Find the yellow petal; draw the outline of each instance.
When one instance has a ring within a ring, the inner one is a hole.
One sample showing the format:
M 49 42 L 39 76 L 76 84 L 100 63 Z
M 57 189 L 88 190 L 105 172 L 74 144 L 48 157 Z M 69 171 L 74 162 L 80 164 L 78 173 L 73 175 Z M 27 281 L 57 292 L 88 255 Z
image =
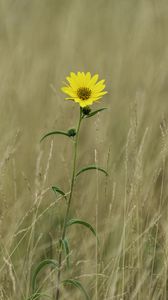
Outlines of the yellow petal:
M 95 87 L 95 85 L 92 89 L 92 91 L 95 92 L 100 92 L 104 90 L 105 86 L 106 85 L 102 85 Z
M 78 84 L 78 88 L 79 87 L 83 86 L 83 80 L 84 82 L 83 77 L 83 76 L 81 72 L 78 72 L 77 74 L 76 83 Z
M 85 78 L 85 83 L 86 87 L 88 87 L 91 79 L 91 75 L 90 72 L 87 72 Z
M 98 79 L 99 75 L 97 74 L 93 76 L 90 81 L 88 87 L 92 88 L 94 86 Z
M 76 95 L 76 94 L 73 90 L 72 88 L 68 87 L 62 87 L 61 90 L 65 93 L 72 97 L 75 97 Z
M 92 95 L 93 97 L 97 97 L 102 96 L 108 93 L 105 91 L 103 92 L 93 92 Z
M 94 88 L 99 88 L 101 86 L 106 86 L 104 84 L 105 80 L 103 80 L 99 81 L 96 85 L 95 83 Z
M 72 79 L 76 79 L 77 77 L 77 75 L 73 72 L 71 72 L 70 75 Z
M 78 89 L 78 85 L 76 79 L 74 79 L 71 77 L 66 77 L 66 78 L 70 85 L 74 90 L 77 90 Z

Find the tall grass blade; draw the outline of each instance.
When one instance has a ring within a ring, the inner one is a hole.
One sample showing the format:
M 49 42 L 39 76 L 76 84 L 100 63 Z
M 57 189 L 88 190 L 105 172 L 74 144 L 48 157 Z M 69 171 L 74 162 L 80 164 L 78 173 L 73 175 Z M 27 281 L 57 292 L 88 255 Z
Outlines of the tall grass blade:
M 88 166 L 83 168 L 77 172 L 76 177 L 82 173 L 86 171 L 95 169 L 100 171 L 103 172 L 107 177 L 108 175 L 108 174 L 104 169 L 99 167 L 95 165 L 90 165 Z
M 77 288 L 82 292 L 85 297 L 86 300 L 91 300 L 90 296 L 88 294 L 82 284 L 78 281 L 74 279 L 67 279 L 61 282 L 65 285 L 71 285 Z
M 69 243 L 67 239 L 65 237 L 64 239 L 60 239 L 60 242 L 64 250 L 66 257 L 66 261 L 68 269 L 70 267 L 69 256 L 70 251 L 69 248 Z
M 67 222 L 66 226 L 70 226 L 74 224 L 79 224 L 84 226 L 90 230 L 95 236 L 97 239 L 97 235 L 95 230 L 92 226 L 92 225 L 87 222 L 80 219 L 71 219 Z
M 47 266 L 50 265 L 54 268 L 58 269 L 58 265 L 57 261 L 50 259 L 46 259 L 42 261 L 41 261 L 37 267 L 34 271 L 32 278 L 32 289 L 34 294 L 36 290 L 36 280 L 37 276 L 42 269 Z
M 26 300 L 36 300 L 40 298 L 40 297 L 49 298 L 47 299 L 52 299 L 52 297 L 44 293 L 35 293 Z
M 52 189 L 57 196 L 57 193 L 62 194 L 60 195 L 64 196 L 65 199 L 67 199 L 65 194 L 61 189 L 56 186 L 52 186 Z

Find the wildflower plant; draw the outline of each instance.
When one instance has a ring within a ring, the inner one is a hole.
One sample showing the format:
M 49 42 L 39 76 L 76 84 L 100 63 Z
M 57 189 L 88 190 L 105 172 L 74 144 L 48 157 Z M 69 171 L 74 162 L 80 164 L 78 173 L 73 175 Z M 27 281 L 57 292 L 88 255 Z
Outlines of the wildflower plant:
M 91 76 L 90 72 L 85 73 L 81 72 L 76 73 L 71 72 L 67 78 L 67 82 L 62 89 L 63 92 L 69 96 L 64 99 L 73 101 L 79 104 L 79 116 L 77 126 L 76 128 L 72 128 L 66 131 L 53 131 L 46 134 L 42 137 L 41 142 L 49 136 L 58 135 L 62 135 L 66 136 L 72 140 L 74 149 L 73 154 L 73 161 L 70 191 L 68 195 L 58 186 L 53 186 L 52 189 L 55 194 L 59 194 L 65 198 L 66 202 L 66 209 L 63 222 L 61 235 L 59 241 L 58 260 L 50 259 L 46 259 L 40 262 L 34 271 L 32 279 L 32 285 L 33 293 L 29 300 L 39 299 L 41 297 L 48 297 L 48 295 L 41 293 L 40 288 L 37 287 L 36 280 L 37 276 L 45 267 L 49 265 L 56 270 L 56 278 L 54 298 L 55 300 L 59 300 L 61 295 L 61 285 L 71 285 L 77 288 L 82 292 L 85 299 L 89 300 L 90 298 L 87 292 L 83 286 L 78 280 L 71 278 L 64 278 L 62 274 L 64 270 L 63 261 L 63 255 L 65 255 L 68 268 L 69 266 L 69 262 L 70 250 L 67 235 L 67 228 L 73 225 L 79 224 L 84 226 L 92 232 L 97 239 L 97 234 L 92 225 L 87 222 L 87 221 L 75 218 L 70 219 L 70 210 L 72 203 L 74 186 L 76 182 L 76 178 L 82 173 L 94 169 L 102 172 L 106 175 L 108 175 L 104 169 L 94 164 L 86 166 L 78 170 L 77 167 L 77 161 L 78 147 L 79 135 L 82 122 L 87 119 L 106 109 L 107 108 L 102 108 L 95 110 L 91 110 L 90 106 L 95 102 L 101 99 L 107 92 L 104 91 L 105 85 L 105 80 L 98 81 L 98 75 Z

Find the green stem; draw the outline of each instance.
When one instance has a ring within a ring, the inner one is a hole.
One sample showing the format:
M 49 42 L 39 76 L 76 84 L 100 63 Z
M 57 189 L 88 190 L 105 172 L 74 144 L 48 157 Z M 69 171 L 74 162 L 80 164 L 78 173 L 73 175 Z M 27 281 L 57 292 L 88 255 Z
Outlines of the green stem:
M 80 115 L 78 124 L 77 129 L 76 135 L 74 143 L 74 151 L 73 164 L 73 168 L 71 181 L 70 192 L 67 207 L 64 220 L 62 231 L 61 239 L 62 241 L 65 237 L 66 233 L 66 225 L 68 220 L 70 208 L 73 192 L 74 186 L 76 169 L 77 153 L 77 149 L 79 136 L 79 132 L 82 119 L 83 118 L 82 114 L 82 110 L 80 107 Z M 57 279 L 56 294 L 56 300 L 59 300 L 60 294 L 60 284 L 61 274 L 62 256 L 62 247 L 60 247 L 59 257 L 58 261 L 59 267 L 57 275 Z

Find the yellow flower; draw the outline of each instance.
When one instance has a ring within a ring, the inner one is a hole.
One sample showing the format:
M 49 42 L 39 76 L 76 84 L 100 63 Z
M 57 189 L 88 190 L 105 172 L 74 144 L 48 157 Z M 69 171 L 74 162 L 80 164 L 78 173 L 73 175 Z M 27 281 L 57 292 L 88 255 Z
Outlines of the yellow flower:
M 92 77 L 91 76 L 90 72 L 85 73 L 83 72 L 79 72 L 76 74 L 72 72 L 71 72 L 69 77 L 66 77 L 67 80 L 69 84 L 61 89 L 63 92 L 70 96 L 70 97 L 64 99 L 71 100 L 72 100 L 78 103 L 82 107 L 90 106 L 91 105 L 96 101 L 102 98 L 102 96 L 106 94 L 108 92 L 104 91 L 103 91 L 105 87 L 105 83 L 104 85 L 105 80 L 98 81 L 98 74 L 97 74 Z

